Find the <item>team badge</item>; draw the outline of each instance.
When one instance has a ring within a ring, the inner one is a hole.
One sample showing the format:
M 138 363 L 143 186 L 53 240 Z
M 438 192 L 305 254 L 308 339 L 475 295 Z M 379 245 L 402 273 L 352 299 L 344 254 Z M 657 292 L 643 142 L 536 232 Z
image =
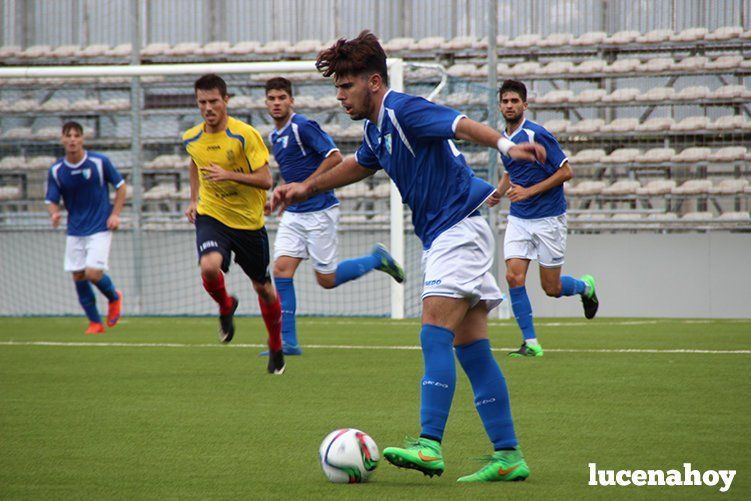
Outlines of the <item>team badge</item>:
M 234 151 L 230 150 L 226 153 L 227 160 L 230 162 L 234 162 L 235 158 L 235 154 Z
M 392 137 L 390 133 L 384 136 L 384 143 L 387 150 L 390 155 L 392 152 Z
M 89 180 L 91 177 L 91 170 L 90 168 L 86 168 L 82 170 L 82 174 L 85 180 Z
M 276 141 L 279 143 L 281 143 L 283 149 L 287 148 L 289 136 L 282 136 Z

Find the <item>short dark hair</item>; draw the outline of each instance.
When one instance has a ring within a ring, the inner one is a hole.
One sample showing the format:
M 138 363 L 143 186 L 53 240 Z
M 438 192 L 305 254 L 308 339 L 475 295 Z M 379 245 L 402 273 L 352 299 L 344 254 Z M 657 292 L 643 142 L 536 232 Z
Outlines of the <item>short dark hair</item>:
M 265 86 L 265 92 L 267 95 L 269 91 L 274 90 L 280 90 L 285 92 L 291 97 L 293 97 L 292 85 L 290 81 L 283 77 L 275 77 L 266 81 Z
M 523 102 L 527 102 L 527 90 L 525 85 L 521 81 L 513 80 L 509 79 L 504 81 L 499 90 L 499 100 L 501 99 L 503 94 L 507 92 L 514 92 L 518 94 Z
M 376 72 L 381 76 L 386 86 L 388 86 L 388 75 L 386 59 L 386 55 L 376 36 L 368 30 L 364 30 L 356 38 L 349 40 L 342 38 L 338 40 L 330 47 L 319 53 L 316 63 L 316 68 L 326 77 L 335 76 L 359 75 Z
M 194 84 L 194 92 L 200 90 L 209 91 L 207 90 L 218 89 L 222 97 L 226 97 L 228 95 L 226 82 L 222 78 L 215 74 L 206 74 L 197 79 Z
M 62 135 L 66 135 L 69 131 L 73 129 L 77 130 L 80 135 L 83 135 L 83 126 L 79 123 L 75 121 L 68 121 L 63 124 L 62 129 Z

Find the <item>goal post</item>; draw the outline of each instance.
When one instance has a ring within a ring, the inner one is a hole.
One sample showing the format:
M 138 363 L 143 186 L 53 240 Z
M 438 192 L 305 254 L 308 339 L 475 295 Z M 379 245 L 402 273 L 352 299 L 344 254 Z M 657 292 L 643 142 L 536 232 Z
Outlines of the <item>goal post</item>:
M 252 81 L 256 87 L 255 91 L 262 87 L 261 75 L 267 78 L 278 75 L 301 74 L 315 74 L 316 94 L 332 100 L 334 93 L 333 85 L 325 90 L 326 83 L 317 72 L 314 61 L 280 61 L 273 62 L 164 64 L 134 65 L 44 66 L 10 67 L 0 68 L 0 89 L 4 96 L 15 96 L 13 89 L 17 84 L 19 98 L 31 94 L 39 95 L 40 108 L 38 116 L 31 112 L 23 118 L 29 123 L 50 123 L 41 117 L 41 110 L 48 109 L 41 105 L 50 100 L 52 96 L 67 96 L 72 106 L 74 97 L 80 102 L 92 94 L 97 94 L 101 104 L 110 90 L 96 82 L 119 82 L 120 109 L 116 113 L 110 110 L 102 111 L 101 117 L 91 118 L 99 127 L 101 122 L 111 121 L 100 125 L 118 131 L 113 135 L 121 144 L 122 162 L 130 165 L 130 181 L 143 178 L 144 173 L 152 174 L 143 166 L 153 160 L 154 153 L 133 152 L 134 144 L 162 152 L 181 153 L 179 145 L 179 133 L 187 114 L 186 98 L 181 104 L 185 111 L 169 130 L 165 129 L 164 134 L 174 138 L 174 144 L 155 146 L 149 128 L 156 119 L 150 113 L 159 113 L 159 110 L 146 110 L 148 105 L 143 99 L 147 89 L 156 81 L 160 81 L 162 86 L 185 90 L 193 76 L 214 73 L 227 77 L 232 76 L 245 82 Z M 147 288 L 153 286 L 155 277 L 143 271 L 155 257 L 143 256 L 138 246 L 142 243 L 133 237 L 127 244 L 132 262 L 128 266 L 133 275 L 129 280 L 130 295 L 128 305 L 130 314 L 159 314 Z M 357 220 L 364 228 L 370 221 L 379 220 L 378 229 L 386 232 L 392 254 L 400 263 L 405 263 L 405 214 L 400 195 L 394 184 L 390 182 L 389 193 L 382 201 L 383 206 L 388 205 L 388 213 L 386 219 L 379 219 L 378 208 L 371 208 L 367 219 Z M 173 204 L 173 214 L 154 215 L 147 221 L 144 217 L 148 210 L 141 211 L 141 201 L 147 202 L 144 183 L 137 183 L 133 188 L 132 200 L 133 212 L 128 214 L 130 220 L 124 229 L 138 236 L 145 227 L 147 231 L 154 229 L 154 221 L 164 221 L 166 228 L 174 227 L 180 215 Z M 387 286 L 385 277 L 377 277 L 382 279 L 378 287 L 389 291 L 383 301 L 385 307 L 378 313 L 395 318 L 405 318 L 405 297 L 404 286 L 389 279 Z M 388 59 L 391 87 L 399 92 L 404 90 L 404 62 L 400 59 Z M 51 127 L 47 127 L 49 136 L 44 143 L 29 142 L 30 146 L 21 148 L 21 156 L 29 157 L 43 151 L 49 152 L 56 148 L 58 140 L 49 134 Z M 164 310 L 165 314 L 205 314 L 204 307 L 183 308 L 179 298 L 170 299 Z M 19 314 L 76 313 L 76 308 L 59 310 L 56 306 L 48 311 L 32 311 Z M 37 230 L 42 229 L 44 215 L 41 204 L 32 205 L 37 212 Z M 346 136 L 351 147 L 357 139 L 352 131 L 356 124 L 347 124 Z M 76 116 L 76 109 L 67 114 L 63 111 L 51 112 L 51 118 L 59 118 L 63 122 L 65 116 Z M 260 96 L 255 96 L 256 102 L 248 109 L 259 116 L 266 112 L 256 104 Z M 55 265 L 63 255 L 52 255 L 52 250 L 46 250 L 51 254 L 44 259 L 50 259 Z M 329 313 L 327 307 L 310 314 L 342 314 L 339 310 Z M 334 108 L 326 109 L 327 116 L 332 117 L 337 115 Z M 373 314 L 371 310 L 356 310 L 352 314 Z M 118 237 L 116 237 L 112 252 L 118 253 Z M 185 277 L 179 277 L 174 283 L 187 284 Z M 351 252 L 361 252 L 359 244 L 351 247 Z M 346 253 L 342 256 L 340 251 L 340 258 L 355 257 Z M 94 117 L 97 108 L 93 108 L 89 116 Z M 370 229 L 359 228 L 370 236 Z M 350 284 L 350 288 L 360 287 L 360 284 Z M 183 236 L 180 241 L 185 242 L 189 240 Z M 121 120 L 130 124 L 114 123 Z M 194 116 L 198 115 L 197 110 L 193 107 Z M 7 312 L 0 312 L 14 314 L 15 309 Z M 348 298 L 346 292 L 340 297 Z M 229 86 L 234 87 L 233 83 L 228 81 Z

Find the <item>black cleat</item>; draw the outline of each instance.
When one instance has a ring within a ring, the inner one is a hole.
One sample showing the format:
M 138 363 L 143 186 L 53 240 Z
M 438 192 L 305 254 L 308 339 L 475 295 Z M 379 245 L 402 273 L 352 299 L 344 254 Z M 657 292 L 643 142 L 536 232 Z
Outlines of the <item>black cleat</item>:
M 282 375 L 286 368 L 283 351 L 279 350 L 280 351 L 269 351 L 269 359 L 267 369 L 268 373 L 276 375 Z
M 599 303 L 595 290 L 595 279 L 590 275 L 585 275 L 580 278 L 587 284 L 589 290 L 587 294 L 582 294 L 581 296 L 585 317 L 587 319 L 593 319 L 598 311 Z
M 221 343 L 228 343 L 232 341 L 235 332 L 234 321 L 234 314 L 238 306 L 239 301 L 236 296 L 231 296 L 232 304 L 231 312 L 225 315 L 219 315 L 220 326 L 219 335 Z

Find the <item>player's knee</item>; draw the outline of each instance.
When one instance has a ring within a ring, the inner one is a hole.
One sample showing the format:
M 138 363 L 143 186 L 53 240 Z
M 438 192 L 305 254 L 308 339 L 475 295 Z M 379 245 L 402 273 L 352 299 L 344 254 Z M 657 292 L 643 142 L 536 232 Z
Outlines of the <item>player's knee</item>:
M 202 258 L 200 262 L 200 268 L 202 277 L 208 280 L 213 280 L 217 279 L 221 271 L 221 265 L 208 258 Z
M 266 303 L 270 303 L 275 301 L 276 297 L 276 293 L 274 288 L 272 282 L 268 282 L 263 284 L 254 282 L 253 287 L 255 291 L 261 300 Z
M 72 277 L 74 281 L 81 281 L 86 279 L 86 276 L 84 271 L 74 271 L 76 272 L 72 272 Z
M 102 270 L 94 269 L 89 269 L 87 268 L 84 273 L 84 278 L 87 280 L 94 282 L 99 282 L 101 279 L 103 275 L 103 271 Z
M 316 274 L 316 278 L 318 283 L 322 288 L 327 289 L 332 289 L 336 287 L 336 283 L 335 274 Z
M 506 280 L 510 288 L 511 287 L 520 287 L 525 285 L 525 276 L 523 273 L 519 273 L 511 271 L 506 271 Z
M 543 289 L 547 296 L 552 297 L 558 297 L 561 295 L 562 289 L 560 282 L 556 284 L 543 284 Z

